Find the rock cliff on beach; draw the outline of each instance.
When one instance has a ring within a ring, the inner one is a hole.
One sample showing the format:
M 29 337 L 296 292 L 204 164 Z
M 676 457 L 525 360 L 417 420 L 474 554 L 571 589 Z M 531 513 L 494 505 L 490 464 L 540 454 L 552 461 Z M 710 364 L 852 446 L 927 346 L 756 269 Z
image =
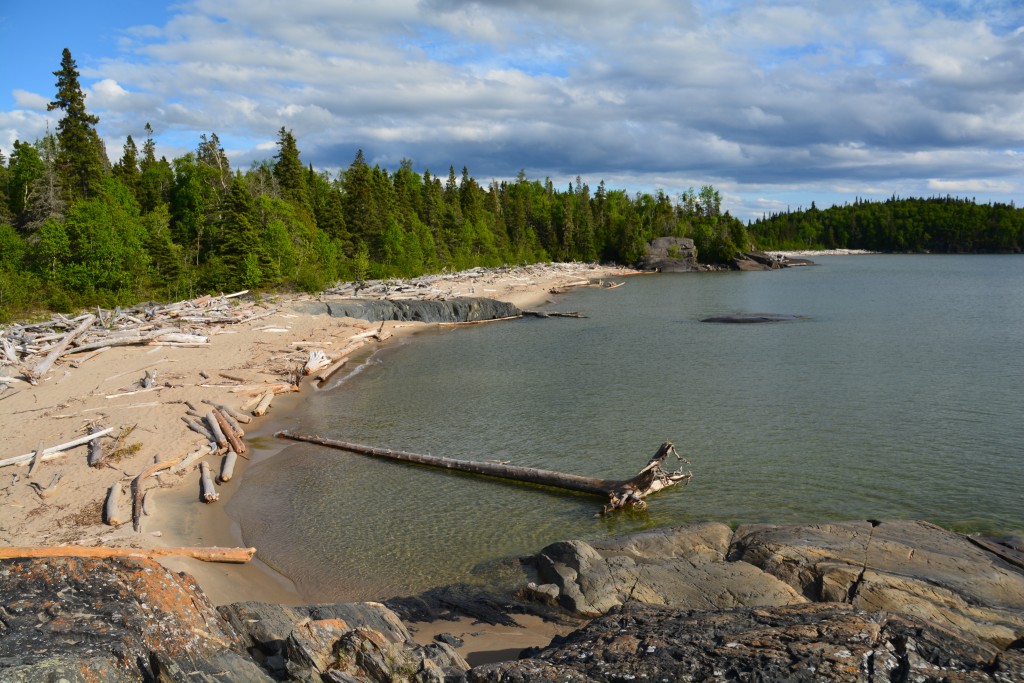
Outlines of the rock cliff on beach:
M 569 615 L 591 618 L 586 626 L 516 660 L 471 668 L 447 641 L 418 646 L 396 613 L 381 603 L 286 606 L 247 601 L 214 609 L 189 576 L 172 573 L 152 561 L 57 558 L 0 561 L 0 678 L 6 681 L 69 680 L 157 681 L 274 680 L 365 682 L 426 681 L 486 682 L 672 680 L 833 681 L 1024 681 L 1024 558 L 1018 538 L 997 543 L 969 538 L 920 521 L 866 521 L 811 525 L 748 525 L 735 529 L 709 522 L 587 542 L 578 540 L 554 543 L 523 563 L 533 583 L 519 592 L 519 600 L 548 600 Z M 487 611 L 465 611 L 481 622 L 502 619 L 488 614 L 503 601 L 488 598 Z
M 483 297 L 455 297 L 443 300 L 397 299 L 341 299 L 324 302 L 312 302 L 303 304 L 302 311 L 313 314 L 326 313 L 333 317 L 348 317 L 372 322 L 391 321 L 438 323 L 476 322 L 521 316 L 523 311 L 510 303 Z

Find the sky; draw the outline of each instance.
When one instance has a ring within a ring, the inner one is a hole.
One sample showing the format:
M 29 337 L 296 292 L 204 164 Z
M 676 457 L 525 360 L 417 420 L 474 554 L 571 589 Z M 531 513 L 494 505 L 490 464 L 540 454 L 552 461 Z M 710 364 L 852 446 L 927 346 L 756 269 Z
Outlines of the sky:
M 464 166 L 479 183 L 514 179 L 521 169 L 531 179 L 549 179 L 564 190 L 578 175 L 594 189 L 602 179 L 609 189 L 678 194 L 710 183 L 723 195 L 723 208 L 746 221 L 777 211 L 891 197 L 957 196 L 1024 205 L 1024 4 L 1017 0 L 823 0 L 799 2 L 760 0 L 311 0 L 48 1 L 0 0 L 0 150 L 8 157 L 15 140 L 35 140 L 55 128 L 60 111 L 47 112 L 65 46 L 77 63 L 88 110 L 101 118 L 97 129 L 116 161 L 129 134 L 140 147 L 150 122 L 159 154 L 170 160 L 196 148 L 202 134 L 217 133 L 235 169 L 273 157 L 280 128 L 292 130 L 304 162 L 331 172 L 348 167 L 360 148 L 369 162 L 393 171 L 407 158 L 416 170 L 446 176 L 451 165 L 459 176 Z

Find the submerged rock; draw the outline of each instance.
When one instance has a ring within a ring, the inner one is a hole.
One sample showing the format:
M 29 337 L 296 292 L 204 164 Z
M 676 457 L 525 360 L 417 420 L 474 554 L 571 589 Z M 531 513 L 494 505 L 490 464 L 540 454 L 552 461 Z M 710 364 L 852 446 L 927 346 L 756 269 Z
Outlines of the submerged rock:
M 739 313 L 734 314 L 704 318 L 699 322 L 714 323 L 724 323 L 739 324 L 760 323 L 783 322 L 801 320 L 806 318 L 804 316 L 789 314 L 763 313 Z

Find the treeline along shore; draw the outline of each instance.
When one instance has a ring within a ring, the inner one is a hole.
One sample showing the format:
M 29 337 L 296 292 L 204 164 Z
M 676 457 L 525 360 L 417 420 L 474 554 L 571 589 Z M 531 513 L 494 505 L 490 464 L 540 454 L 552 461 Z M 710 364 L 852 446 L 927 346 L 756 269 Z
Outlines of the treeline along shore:
M 404 277 L 472 268 L 554 261 L 637 263 L 651 239 L 675 236 L 692 239 L 701 264 L 730 264 L 739 254 L 753 249 L 790 250 L 848 248 L 878 251 L 1020 252 L 1024 214 L 1013 205 L 983 204 L 960 198 L 899 199 L 779 213 L 745 224 L 722 207 L 721 193 L 713 187 L 637 193 L 590 184 L 579 176 L 563 187 L 519 173 L 515 179 L 478 181 L 467 168 L 421 169 L 409 158 L 390 171 L 366 159 L 360 149 L 351 161 L 338 159 L 335 171 L 318 170 L 303 162 L 295 135 L 283 127 L 278 131 L 276 154 L 247 168 L 233 168 L 215 132 L 202 136 L 194 150 L 170 160 L 157 154 L 157 131 L 140 121 L 138 135 L 125 138 L 121 157 L 112 163 L 96 130 L 99 119 L 88 111 L 75 60 L 66 49 L 55 74 L 57 91 L 50 108 L 63 114 L 56 131 L 34 141 L 15 141 L 7 157 L 0 154 L 0 320 L 20 318 L 42 309 L 66 313 L 85 306 L 121 307 L 146 300 L 173 301 L 229 291 L 283 289 L 316 292 L 336 281 Z

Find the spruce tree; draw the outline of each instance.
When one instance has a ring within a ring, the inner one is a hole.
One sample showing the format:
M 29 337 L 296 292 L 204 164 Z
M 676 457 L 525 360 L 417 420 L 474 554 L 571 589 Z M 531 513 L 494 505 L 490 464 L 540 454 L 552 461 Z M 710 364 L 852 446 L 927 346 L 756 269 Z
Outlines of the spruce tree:
M 137 147 L 131 135 L 128 135 L 123 148 L 123 156 L 114 166 L 112 170 L 115 177 L 119 179 L 133 194 L 139 200 L 139 180 L 138 151 Z
M 64 48 L 60 70 L 53 72 L 57 79 L 57 94 L 55 100 L 47 105 L 48 112 L 59 108 L 64 114 L 58 125 L 57 139 L 59 146 L 57 163 L 70 199 L 88 198 L 100 192 L 105 164 L 105 155 L 102 144 L 95 128 L 99 118 L 86 112 L 85 95 L 80 87 L 77 66 L 69 50 Z
M 285 198 L 308 210 L 311 208 L 306 180 L 305 170 L 300 160 L 295 138 L 291 132 L 282 127 L 278 134 L 278 152 L 275 156 L 276 162 L 273 169 L 273 174 Z

